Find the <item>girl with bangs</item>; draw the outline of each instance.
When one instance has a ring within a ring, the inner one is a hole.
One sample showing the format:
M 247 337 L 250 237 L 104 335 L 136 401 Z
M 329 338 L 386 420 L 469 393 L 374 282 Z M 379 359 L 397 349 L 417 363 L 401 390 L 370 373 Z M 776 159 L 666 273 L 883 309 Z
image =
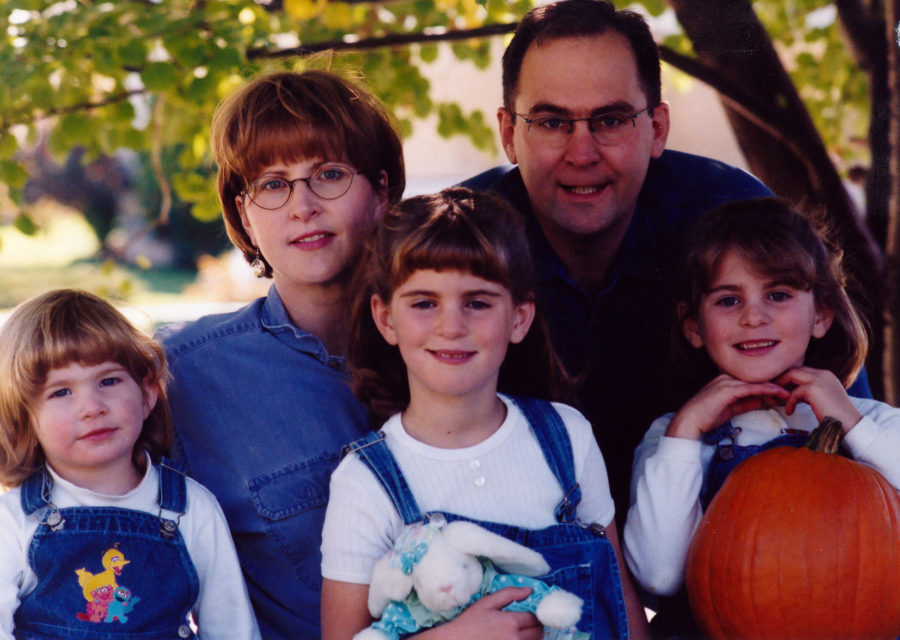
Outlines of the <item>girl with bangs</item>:
M 170 466 L 163 457 L 171 445 L 171 427 L 166 402 L 166 365 L 162 349 L 104 300 L 85 292 L 57 289 L 17 306 L 0 331 L 0 483 L 12 489 L 0 496 L 0 638 L 48 639 L 102 637 L 112 640 L 139 636 L 166 639 L 197 637 L 191 626 L 198 626 L 201 638 L 260 638 L 225 518 L 211 493 Z
M 544 323 L 536 316 L 532 268 L 520 217 L 506 203 L 490 195 L 453 187 L 438 194 L 411 198 L 390 210 L 379 228 L 353 307 L 353 334 L 348 355 L 357 395 L 385 425 L 347 448 L 348 453 L 333 475 L 323 535 L 323 639 L 348 639 L 372 622 L 366 603 L 373 567 L 391 548 L 405 526 L 423 521 L 438 526 L 455 519 L 469 520 L 541 552 L 553 571 L 540 579 L 578 594 L 586 602 L 578 626 L 560 638 L 622 638 L 645 628 L 643 613 L 621 563 L 614 514 L 604 462 L 587 420 L 571 406 L 549 401 L 564 397 L 569 385 L 550 348 Z M 451 621 L 420 634 L 424 637 L 473 638 L 542 638 L 544 630 L 532 614 L 503 608 L 530 595 L 528 588 L 508 588 L 482 598 Z
M 208 316 L 182 326 L 164 327 L 160 332 L 173 375 L 170 398 L 175 434 L 175 454 L 191 475 L 215 492 L 227 516 L 263 635 L 267 638 L 320 638 L 320 544 L 329 475 L 338 463 L 340 448 L 370 430 L 366 410 L 351 392 L 344 357 L 348 338 L 351 283 L 366 241 L 388 206 L 400 199 L 405 185 L 401 142 L 384 108 L 366 90 L 328 71 L 275 72 L 250 81 L 219 105 L 212 123 L 212 146 L 218 166 L 218 188 L 227 233 L 258 277 L 272 279 L 268 295 L 233 313 Z
M 652 424 L 635 453 L 630 506 L 624 530 L 625 557 L 638 582 L 652 594 L 679 597 L 661 603 L 679 637 L 694 637 L 699 633 L 693 625 L 683 590 L 685 562 L 689 545 L 703 513 L 731 470 L 748 457 L 776 446 L 802 446 L 810 432 L 827 415 L 842 422 L 844 452 L 877 470 L 900 490 L 900 411 L 884 403 L 847 394 L 866 357 L 867 337 L 861 318 L 845 291 L 840 251 L 828 245 L 824 231 L 779 199 L 767 198 L 728 203 L 699 219 L 688 237 L 672 344 L 679 372 L 694 387 L 680 411 L 662 416 Z

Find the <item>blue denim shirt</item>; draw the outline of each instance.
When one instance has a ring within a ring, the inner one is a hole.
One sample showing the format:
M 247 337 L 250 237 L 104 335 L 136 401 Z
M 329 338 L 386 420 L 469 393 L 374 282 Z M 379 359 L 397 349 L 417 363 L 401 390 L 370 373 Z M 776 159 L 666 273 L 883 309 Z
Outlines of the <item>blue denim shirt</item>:
M 320 638 L 321 534 L 331 472 L 338 463 L 341 447 L 369 431 L 365 409 L 351 393 L 343 358 L 329 355 L 318 338 L 293 326 L 274 285 L 268 295 L 235 312 L 204 317 L 181 327 L 165 327 L 157 334 L 165 347 L 173 375 L 169 395 L 176 436 L 176 456 L 190 474 L 216 495 L 227 517 L 263 638 Z
M 577 406 L 592 423 L 607 466 L 619 521 L 623 521 L 628 505 L 631 465 L 634 449 L 655 418 L 678 407 L 668 372 L 670 330 L 673 324 L 674 273 L 682 231 L 703 212 L 728 201 L 772 195 L 768 188 L 743 170 L 703 157 L 667 150 L 657 159 L 652 159 L 629 228 L 600 291 L 593 296 L 575 284 L 545 238 L 534 215 L 519 170 L 511 165 L 494 168 L 462 183 L 472 189 L 493 191 L 514 205 L 526 218 L 526 229 L 538 278 L 538 302 L 549 326 L 553 345 L 570 373 L 578 377 Z

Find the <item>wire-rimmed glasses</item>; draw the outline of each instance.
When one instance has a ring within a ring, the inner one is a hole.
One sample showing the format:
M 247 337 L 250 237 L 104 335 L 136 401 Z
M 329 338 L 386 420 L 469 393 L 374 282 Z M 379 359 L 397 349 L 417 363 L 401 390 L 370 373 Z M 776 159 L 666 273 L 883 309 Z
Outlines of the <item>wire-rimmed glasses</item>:
M 277 176 L 265 176 L 248 185 L 244 191 L 251 201 L 262 209 L 275 210 L 284 206 L 290 198 L 294 187 L 297 182 L 304 182 L 315 196 L 327 200 L 333 200 L 339 198 L 348 192 L 352 184 L 354 176 L 361 173 L 349 165 L 342 163 L 328 163 L 318 166 L 313 173 L 307 177 L 290 180 Z
M 571 137 L 576 122 L 583 121 L 587 123 L 588 128 L 597 144 L 604 145 L 617 145 L 628 139 L 636 125 L 636 119 L 640 114 L 651 111 L 653 107 L 649 106 L 632 113 L 615 111 L 607 112 L 584 118 L 566 118 L 556 115 L 543 115 L 532 117 L 517 113 L 512 114 L 520 118 L 527 124 L 528 132 L 538 143 L 553 147 L 560 147 L 565 145 Z

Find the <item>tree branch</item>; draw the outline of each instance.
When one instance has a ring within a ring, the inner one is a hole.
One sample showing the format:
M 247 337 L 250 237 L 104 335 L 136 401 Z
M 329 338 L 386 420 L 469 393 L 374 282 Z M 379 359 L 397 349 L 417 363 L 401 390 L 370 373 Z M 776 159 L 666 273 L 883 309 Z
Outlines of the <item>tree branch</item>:
M 514 31 L 519 23 L 498 23 L 471 29 L 438 31 L 419 33 L 393 34 L 356 40 L 338 40 L 328 41 L 290 48 L 273 50 L 258 48 L 248 49 L 246 53 L 248 59 L 277 58 L 309 55 L 326 50 L 368 50 L 380 48 L 447 41 L 453 41 L 502 35 Z

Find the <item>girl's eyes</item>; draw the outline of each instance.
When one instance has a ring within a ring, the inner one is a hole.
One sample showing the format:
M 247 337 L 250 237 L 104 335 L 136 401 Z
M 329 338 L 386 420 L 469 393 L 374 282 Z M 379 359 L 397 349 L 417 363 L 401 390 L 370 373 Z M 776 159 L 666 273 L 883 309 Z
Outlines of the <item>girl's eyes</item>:
M 769 298 L 776 302 L 780 302 L 788 300 L 792 298 L 791 292 L 785 291 L 780 290 L 778 291 L 774 291 L 769 294 Z
M 718 306 L 726 307 L 731 307 L 736 305 L 739 301 L 737 297 L 733 296 L 726 296 L 716 300 L 715 304 Z
M 412 303 L 411 307 L 415 309 L 429 309 L 434 307 L 435 303 L 430 300 L 417 300 Z
M 100 386 L 103 387 L 112 386 L 116 384 L 122 380 L 117 377 L 108 377 L 100 380 Z
M 491 308 L 491 304 L 489 302 L 479 299 L 472 299 L 466 305 L 476 310 L 482 310 Z
M 58 398 L 63 397 L 70 394 L 72 392 L 67 388 L 60 388 L 53 391 L 49 393 L 48 398 Z

